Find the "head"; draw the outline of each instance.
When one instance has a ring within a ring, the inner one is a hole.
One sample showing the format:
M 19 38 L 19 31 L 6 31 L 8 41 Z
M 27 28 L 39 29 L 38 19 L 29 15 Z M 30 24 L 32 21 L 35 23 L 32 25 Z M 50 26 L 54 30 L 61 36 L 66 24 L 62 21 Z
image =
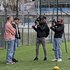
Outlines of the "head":
M 15 17 L 14 20 L 15 23 L 18 24 L 19 24 L 20 19 L 17 17 Z
M 7 19 L 7 21 L 12 22 L 13 22 L 13 17 L 12 16 L 8 16 Z
M 45 16 L 41 16 L 40 24 L 42 24 L 46 23 L 46 17 Z
M 46 22 L 46 16 L 42 16 L 42 18 L 41 16 L 42 22 Z
M 57 22 L 59 23 L 57 24 L 64 24 L 64 19 L 62 18 L 60 20 L 59 18 Z

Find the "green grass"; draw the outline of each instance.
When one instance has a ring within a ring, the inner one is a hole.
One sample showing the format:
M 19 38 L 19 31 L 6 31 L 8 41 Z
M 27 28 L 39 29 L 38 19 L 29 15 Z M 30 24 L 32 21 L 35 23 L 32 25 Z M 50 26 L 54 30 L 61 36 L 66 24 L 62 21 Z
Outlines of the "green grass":
M 16 57 L 19 61 L 19 62 L 13 65 L 6 65 L 6 50 L 4 49 L 5 50 L 0 50 L 0 70 L 53 70 L 53 67 L 56 65 L 56 62 L 54 62 L 50 61 L 54 58 L 54 54 L 52 50 L 52 44 L 47 44 L 47 48 L 48 60 L 47 61 L 43 61 L 43 50 L 41 46 L 40 49 L 39 60 L 37 61 L 33 61 L 33 60 L 35 56 L 35 46 L 20 46 L 17 50 L 15 55 L 15 59 Z M 70 70 L 70 60 L 68 60 L 68 57 L 70 57 L 70 43 L 69 42 L 67 43 L 68 49 L 68 53 L 65 52 L 64 42 L 62 45 L 62 51 L 63 55 L 62 53 L 63 59 L 63 60 L 64 61 L 60 62 L 57 63 L 60 68 L 62 68 L 59 70 Z

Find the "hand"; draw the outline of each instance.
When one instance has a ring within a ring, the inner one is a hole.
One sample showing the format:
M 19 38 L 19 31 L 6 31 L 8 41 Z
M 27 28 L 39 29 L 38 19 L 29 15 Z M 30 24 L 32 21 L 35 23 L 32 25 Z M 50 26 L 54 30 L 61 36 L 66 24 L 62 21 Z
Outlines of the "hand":
M 52 29 L 52 26 L 49 28 Z
M 52 27 L 51 25 L 50 29 L 54 29 L 53 25 Z
M 36 27 L 34 26 L 36 25 L 32 25 L 32 28 Z

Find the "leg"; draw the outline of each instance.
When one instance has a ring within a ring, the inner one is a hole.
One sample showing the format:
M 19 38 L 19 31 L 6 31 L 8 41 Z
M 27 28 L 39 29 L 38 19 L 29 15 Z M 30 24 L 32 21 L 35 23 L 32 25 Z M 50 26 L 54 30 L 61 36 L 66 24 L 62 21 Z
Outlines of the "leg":
M 48 57 L 47 56 L 46 47 L 46 43 L 45 38 L 42 38 L 41 41 L 44 52 L 44 58 Z
M 39 51 L 40 41 L 41 40 L 37 39 L 36 44 L 36 56 L 38 59 Z
M 14 49 L 14 40 L 10 41 L 7 41 L 8 45 L 7 50 L 7 62 L 10 63 L 12 62 L 12 60 Z
M 61 46 L 61 38 L 58 38 L 57 41 L 57 50 L 58 54 L 56 55 L 58 55 L 58 59 L 61 59 L 62 58 L 62 54 L 60 46 Z
M 15 39 L 14 42 L 14 48 L 13 59 L 15 54 L 16 49 L 18 46 L 18 39 Z
M 54 38 L 53 43 L 53 47 L 55 56 L 56 60 L 58 58 L 57 55 L 57 45 L 56 38 Z

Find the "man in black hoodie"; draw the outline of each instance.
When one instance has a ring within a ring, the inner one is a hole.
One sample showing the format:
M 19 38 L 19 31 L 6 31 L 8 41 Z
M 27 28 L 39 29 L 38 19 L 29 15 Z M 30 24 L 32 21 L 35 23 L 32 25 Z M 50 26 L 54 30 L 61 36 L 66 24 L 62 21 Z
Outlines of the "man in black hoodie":
M 56 23 L 55 21 L 55 25 L 52 26 L 51 29 L 52 30 L 54 31 L 54 37 L 53 44 L 53 48 L 55 56 L 55 59 L 51 60 L 54 61 L 58 61 L 58 62 L 62 61 L 61 48 L 60 50 L 61 43 L 62 35 L 64 32 L 64 24 L 63 19 L 59 19 Z
M 37 33 L 36 48 L 36 56 L 34 60 L 38 60 L 39 48 L 40 44 L 42 44 L 44 52 L 44 61 L 47 60 L 47 56 L 46 47 L 46 42 L 45 38 L 49 35 L 49 27 L 47 25 L 46 21 L 46 17 L 45 16 L 41 16 L 39 23 L 39 26 L 38 24 L 36 28 L 36 26 L 32 26 L 32 27 Z

